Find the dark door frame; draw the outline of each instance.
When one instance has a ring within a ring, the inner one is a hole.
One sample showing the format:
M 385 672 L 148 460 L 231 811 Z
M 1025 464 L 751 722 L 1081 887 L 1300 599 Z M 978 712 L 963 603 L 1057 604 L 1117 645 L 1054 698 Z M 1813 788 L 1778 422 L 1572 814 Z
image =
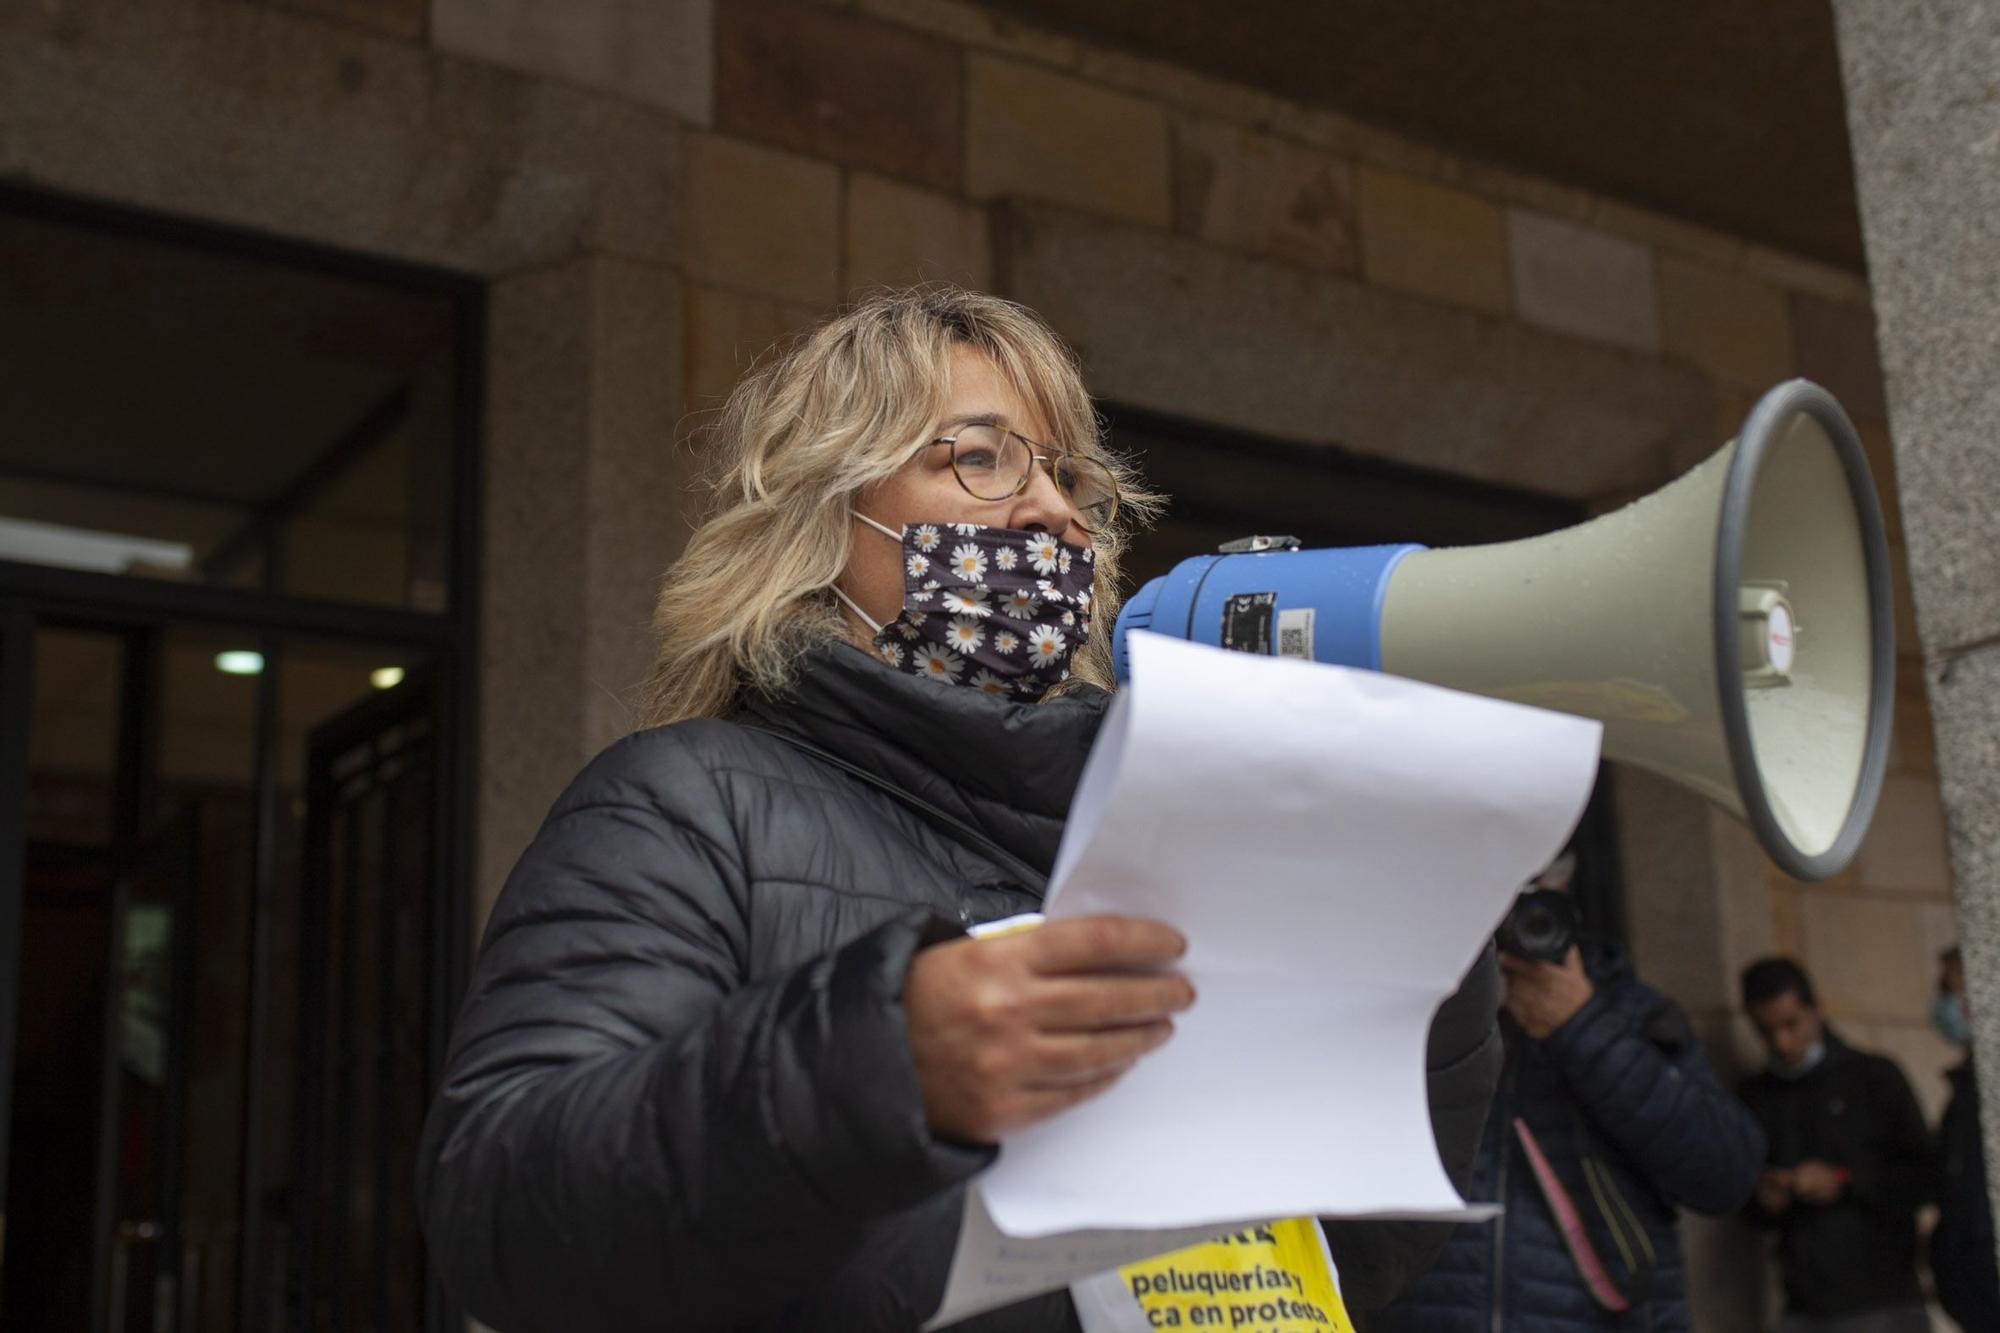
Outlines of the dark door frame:
M 25 882 L 26 812 L 30 751 L 28 733 L 32 715 L 34 619 L 25 611 L 10 608 L 0 613 L 0 1281 L 5 1276 L 6 1199 L 9 1129 L 11 1123 L 14 1055 L 18 1015 Z
M 441 797 L 437 809 L 432 919 L 466 926 L 440 931 L 434 943 L 429 1049 L 431 1068 L 441 1070 L 450 1021 L 467 978 L 476 768 L 480 565 L 483 499 L 480 446 L 484 392 L 486 302 L 484 284 L 463 275 L 220 225 L 195 222 L 12 185 L 0 185 L 0 210 L 74 227 L 202 249 L 217 255 L 310 269 L 443 297 L 456 306 L 454 404 L 446 523 L 449 569 L 448 609 L 441 614 L 299 597 L 274 592 L 166 582 L 0 561 L 0 1209 L 4 1209 L 20 967 L 34 631 L 44 624 L 138 634 L 183 625 L 231 626 L 259 635 L 270 661 L 288 636 L 367 641 L 433 652 L 445 697 L 440 721 Z M 266 922 L 276 885 L 271 811 L 277 775 L 267 753 L 257 755 L 258 818 L 253 915 Z M 426 1287 L 425 1329 L 456 1328 L 461 1316 L 433 1274 Z M 259 683 L 259 725 L 274 717 L 275 676 L 268 672 Z M 257 1235 L 244 1236 L 241 1283 L 248 1298 Z M 268 938 L 259 931 L 253 941 L 253 977 L 263 977 Z M 0 1211 L 0 1282 L 5 1278 L 5 1216 Z M 239 1299 L 239 1311 L 255 1311 L 255 1301 Z M 253 1046 L 269 1035 L 252 1031 Z

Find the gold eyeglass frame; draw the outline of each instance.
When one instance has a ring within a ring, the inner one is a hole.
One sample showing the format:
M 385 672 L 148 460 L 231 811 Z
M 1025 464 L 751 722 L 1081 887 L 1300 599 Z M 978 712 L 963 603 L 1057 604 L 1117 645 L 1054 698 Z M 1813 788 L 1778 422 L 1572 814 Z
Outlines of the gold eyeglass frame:
M 1087 521 L 1085 513 L 1057 483 L 1056 489 L 1064 496 L 1081 529 L 1093 535 L 1109 527 L 1116 517 L 1121 498 L 1116 476 L 1109 468 L 1092 460 L 1083 459 L 1072 450 L 1054 450 L 1009 427 L 991 422 L 974 422 L 961 427 L 961 431 L 975 427 L 1000 431 L 1003 450 L 1008 436 L 1021 441 L 1029 450 L 1030 464 L 1012 488 L 1002 496 L 980 496 L 966 481 L 959 469 L 957 454 L 958 434 L 937 437 L 928 442 L 927 447 L 943 445 L 951 449 L 950 466 L 955 480 L 967 494 L 983 502 L 994 502 L 1012 498 L 1022 493 L 1030 483 L 1036 465 L 1064 462 L 1075 468 L 1079 462 L 1102 473 L 1109 495 L 1109 506 L 1103 518 L 1094 523 Z

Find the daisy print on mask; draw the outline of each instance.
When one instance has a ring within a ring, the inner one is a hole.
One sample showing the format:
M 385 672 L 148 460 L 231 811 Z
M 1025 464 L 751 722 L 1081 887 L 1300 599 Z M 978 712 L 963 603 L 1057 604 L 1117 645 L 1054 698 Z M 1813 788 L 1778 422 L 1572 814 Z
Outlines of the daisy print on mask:
M 979 649 L 985 639 L 985 630 L 978 618 L 961 616 L 953 619 L 945 634 L 946 646 L 963 656 L 969 656 Z
M 932 647 L 919 650 L 912 656 L 912 665 L 916 674 L 931 678 L 955 682 L 965 666 L 962 659 L 943 648 Z
M 1027 558 L 1038 573 L 1050 574 L 1056 571 L 1060 554 L 1058 539 L 1048 533 L 1040 533 L 1032 536 L 1024 547 Z
M 859 520 L 898 540 L 903 554 L 904 606 L 894 622 L 878 630 L 873 644 L 882 661 L 892 669 L 949 684 L 974 685 L 984 693 L 1005 700 L 1038 700 L 1066 675 L 1072 657 L 1088 639 L 1093 555 L 1091 547 L 1074 545 L 1044 531 L 1003 529 L 964 523 L 906 524 L 900 533 L 857 512 Z
M 950 571 L 965 583 L 978 583 L 985 578 L 988 566 L 988 558 L 984 550 L 969 541 L 956 547 L 951 554 Z
M 986 602 L 987 590 L 983 588 L 948 589 L 943 592 L 942 601 L 945 610 L 956 615 L 986 616 L 992 614 L 992 607 Z

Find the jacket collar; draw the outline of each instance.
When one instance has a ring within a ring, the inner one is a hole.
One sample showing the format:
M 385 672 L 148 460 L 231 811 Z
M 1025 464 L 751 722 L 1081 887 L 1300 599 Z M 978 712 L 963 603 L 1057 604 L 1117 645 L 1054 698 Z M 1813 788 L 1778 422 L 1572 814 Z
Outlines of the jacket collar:
M 808 655 L 792 687 L 782 697 L 744 696 L 741 719 L 809 741 L 961 818 L 1045 874 L 1052 866 L 1072 796 L 1111 695 L 1088 685 L 1037 704 L 1019 703 L 897 672 L 851 644 L 837 641 Z

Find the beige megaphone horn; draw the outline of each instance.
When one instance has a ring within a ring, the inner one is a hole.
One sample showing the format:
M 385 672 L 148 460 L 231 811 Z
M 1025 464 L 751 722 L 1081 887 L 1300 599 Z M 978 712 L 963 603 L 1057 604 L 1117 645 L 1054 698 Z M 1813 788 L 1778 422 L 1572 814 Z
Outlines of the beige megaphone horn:
M 1604 755 L 1680 781 L 1747 821 L 1776 865 L 1800 879 L 1826 879 L 1847 865 L 1869 827 L 1885 771 L 1894 686 L 1894 632 L 1889 565 L 1881 512 L 1858 435 L 1834 399 L 1819 386 L 1797 379 L 1769 391 L 1750 413 L 1736 439 L 1683 477 L 1616 512 L 1540 538 L 1437 551 L 1408 546 L 1302 551 L 1289 539 L 1256 538 L 1186 562 L 1136 593 L 1119 619 L 1114 647 L 1124 676 L 1124 634 L 1137 627 L 1236 648 L 1360 666 L 1602 720 Z

